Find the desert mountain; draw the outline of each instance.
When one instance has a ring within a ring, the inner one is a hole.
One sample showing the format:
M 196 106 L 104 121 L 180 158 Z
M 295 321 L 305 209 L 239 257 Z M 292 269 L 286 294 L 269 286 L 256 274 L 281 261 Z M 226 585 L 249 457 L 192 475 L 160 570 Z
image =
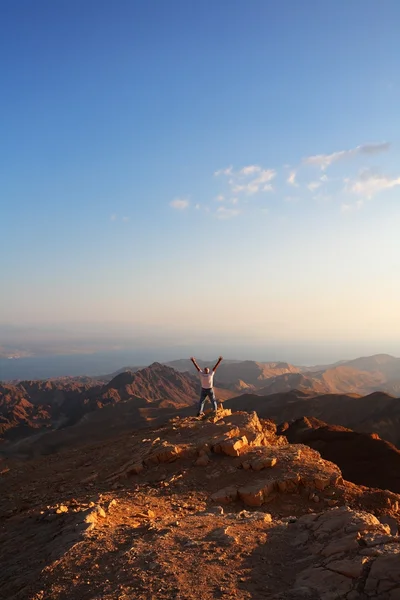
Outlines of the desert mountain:
M 199 385 L 197 379 L 184 373 L 179 373 L 175 370 L 159 363 L 153 363 L 152 365 L 135 372 L 129 371 L 122 372 L 111 380 L 104 388 L 103 394 L 106 396 L 111 391 L 117 391 L 119 397 L 119 401 L 126 400 L 132 397 L 140 397 L 148 400 L 155 401 L 163 400 L 172 402 L 176 405 L 186 405 L 197 398 Z
M 328 424 L 312 417 L 305 417 L 290 424 L 286 423 L 279 427 L 279 432 L 287 437 L 289 443 L 296 443 L 305 444 L 317 450 L 325 460 L 333 462 L 339 466 L 345 478 L 355 483 L 383 489 L 389 489 L 400 494 L 400 450 L 388 442 L 379 438 L 377 434 L 359 433 L 347 428 Z
M 319 373 L 342 367 L 346 367 L 358 371 L 370 373 L 384 384 L 385 390 L 389 390 L 390 387 L 395 389 L 400 386 L 400 359 L 387 354 L 379 354 L 371 356 L 357 358 L 352 360 L 340 361 L 331 365 L 319 365 L 311 367 L 303 367 L 301 372 L 308 373 Z
M 347 600 L 354 599 L 397 600 L 400 582 L 398 531 L 400 496 L 389 491 L 365 488 L 345 481 L 338 466 L 322 458 L 316 450 L 305 445 L 288 443 L 286 438 L 278 435 L 273 422 L 260 420 L 255 413 L 222 411 L 213 419 L 175 418 L 161 427 L 115 433 L 113 438 L 90 444 L 82 437 L 74 446 L 54 454 L 25 461 L 14 458 L 2 461 L 0 484 L 0 563 L 0 598 L 18 600 L 129 600 L 212 600 L 216 598 L 243 600 Z
M 23 381 L 16 384 L 0 384 L 0 439 L 18 439 L 43 428 L 60 426 L 66 418 L 64 408 L 71 411 L 75 398 L 84 396 L 89 390 L 94 391 L 97 387 L 86 382 L 82 383 L 66 378 L 61 380 L 31 381 Z
M 269 378 L 263 387 L 259 388 L 256 393 L 262 395 L 285 392 L 294 389 L 302 390 L 307 392 L 316 394 L 333 393 L 350 393 L 367 394 L 372 391 L 376 391 L 388 388 L 393 389 L 393 385 L 387 383 L 387 379 L 382 372 L 371 372 L 358 370 L 346 365 L 341 365 L 318 372 L 290 373 Z
M 287 373 L 297 373 L 300 369 L 285 362 L 271 362 L 263 363 L 249 360 L 245 361 L 235 361 L 226 360 L 219 366 L 216 377 L 219 384 L 231 386 L 240 385 L 240 381 L 248 386 L 260 387 L 264 382 L 270 378 Z M 193 365 L 188 358 L 168 363 L 168 365 L 182 372 L 186 371 L 195 372 Z M 216 362 L 216 360 L 211 361 L 197 360 L 198 364 L 202 368 L 206 366 L 212 367 Z
M 376 391 L 384 391 L 395 395 L 400 393 L 400 359 L 387 355 L 377 355 L 348 361 L 341 361 L 332 365 L 324 365 L 312 367 L 298 367 L 282 362 L 274 362 L 264 363 L 253 361 L 224 361 L 219 368 L 217 374 L 217 380 L 220 385 L 237 392 L 244 390 L 253 391 L 262 395 L 285 392 L 296 389 L 316 394 L 333 393 L 343 394 L 356 393 L 363 395 Z M 167 363 L 179 371 L 193 373 L 194 367 L 188 358 Z M 216 362 L 199 360 L 200 367 L 211 366 Z
M 122 402 L 145 400 L 161 409 L 178 409 L 191 404 L 197 400 L 199 383 L 196 372 L 188 359 L 172 362 L 178 369 L 158 363 L 131 371 L 123 369 L 114 377 L 92 378 L 62 378 L 44 381 L 24 381 L 13 384 L 4 384 L 0 390 L 0 439 L 16 440 L 46 428 L 59 429 L 76 423 L 87 414 L 109 405 L 114 406 Z M 342 396 L 363 395 L 382 390 L 389 390 L 394 396 L 400 394 L 400 385 L 396 383 L 398 359 L 387 355 L 362 358 L 318 371 L 305 372 L 287 363 L 260 363 L 252 361 L 227 361 L 221 365 L 216 374 L 217 396 L 222 401 L 235 395 L 255 393 L 263 397 L 290 392 L 294 389 L 309 397 L 318 395 L 335 394 Z M 394 415 L 385 413 L 386 404 L 378 405 L 379 418 L 365 419 L 363 410 L 357 414 L 357 421 L 347 418 L 350 409 L 346 407 L 345 412 L 338 421 L 336 409 L 326 411 L 327 404 L 323 402 L 324 410 L 315 414 L 325 420 L 358 429 L 360 420 L 365 422 L 362 427 L 376 426 L 381 436 L 398 443 L 398 436 L 393 434 L 398 423 Z M 305 414 L 314 414 L 301 408 L 301 412 L 294 416 L 301 417 Z M 276 417 L 281 420 L 278 410 Z
M 389 376 L 397 376 L 400 369 L 400 358 L 398 358 L 388 354 L 378 354 L 370 356 L 362 357 L 349 360 L 342 360 L 332 364 L 302 367 L 302 371 L 321 371 L 340 366 L 349 366 L 361 370 L 369 371 L 371 372 L 381 370 L 379 371 L 384 372 Z
M 75 381 L 31 381 L 21 382 L 15 385 L 4 385 L 0 387 L 0 439 L 17 440 L 45 429 L 62 429 L 76 423 L 84 417 L 88 419 L 90 414 L 106 407 L 127 403 L 135 405 L 120 409 L 118 418 L 127 418 L 131 414 L 130 426 L 144 426 L 146 422 L 146 414 L 150 420 L 157 418 L 156 411 L 169 416 L 178 409 L 190 406 L 193 413 L 193 403 L 197 401 L 199 393 L 199 383 L 197 377 L 184 373 L 180 373 L 170 367 L 156 362 L 148 367 L 135 372 L 125 371 L 119 374 L 106 384 L 101 384 L 97 382 L 81 384 Z M 217 396 L 221 401 L 233 396 L 232 392 L 216 388 Z M 99 423 L 108 417 L 104 415 L 89 418 Z M 118 416 L 114 411 L 114 417 Z
M 395 379 L 399 379 L 400 375 L 400 359 L 387 354 L 378 354 L 373 356 L 357 358 L 357 359 L 346 361 L 344 365 L 363 371 L 376 372 L 378 371 L 386 376 L 387 380 Z
M 51 411 L 50 407 L 43 404 L 37 406 L 27 399 L 24 391 L 11 385 L 0 385 L 0 440 L 4 437 L 14 438 L 23 437 L 33 430 L 42 428 L 47 426 L 51 418 Z
M 225 406 L 237 410 L 255 410 L 262 418 L 269 418 L 279 423 L 292 421 L 308 415 L 329 423 L 334 423 L 357 431 L 369 433 L 376 432 L 382 438 L 400 447 L 400 399 L 384 393 L 377 392 L 364 396 L 356 394 L 337 394 L 311 395 L 302 391 L 291 390 L 291 392 L 260 396 L 253 394 L 245 394 L 226 401 Z
M 331 392 L 330 388 L 323 382 L 319 381 L 316 377 L 307 376 L 306 374 L 298 373 L 291 373 L 269 378 L 263 385 L 264 386 L 254 391 L 261 396 L 291 391 L 293 389 L 301 391 L 307 394 L 321 394 Z

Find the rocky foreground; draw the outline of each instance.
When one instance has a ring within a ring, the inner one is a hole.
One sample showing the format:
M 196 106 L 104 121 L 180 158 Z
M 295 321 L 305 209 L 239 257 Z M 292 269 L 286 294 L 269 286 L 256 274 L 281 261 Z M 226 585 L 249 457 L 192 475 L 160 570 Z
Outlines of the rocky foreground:
M 125 433 L 101 443 L 84 445 L 28 461 L 9 459 L 0 462 L 0 598 L 22 600 L 211 599 L 215 598 L 311 600 L 358 599 L 400 600 L 400 579 L 399 494 L 362 487 L 344 481 L 338 466 L 322 459 L 316 450 L 300 444 L 289 444 L 284 436 L 277 436 L 275 425 L 253 413 L 222 411 L 214 419 L 175 418 L 164 427 Z

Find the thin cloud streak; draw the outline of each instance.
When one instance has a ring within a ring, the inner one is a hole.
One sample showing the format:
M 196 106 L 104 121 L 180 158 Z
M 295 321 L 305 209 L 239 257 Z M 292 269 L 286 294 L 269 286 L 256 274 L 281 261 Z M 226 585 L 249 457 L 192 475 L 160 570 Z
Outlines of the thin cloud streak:
M 310 156 L 303 159 L 303 164 L 321 167 L 321 170 L 325 170 L 332 164 L 341 160 L 364 154 L 372 155 L 389 150 L 391 144 L 387 142 L 383 142 L 381 143 L 368 143 L 349 150 L 343 150 L 328 154 L 323 154 Z

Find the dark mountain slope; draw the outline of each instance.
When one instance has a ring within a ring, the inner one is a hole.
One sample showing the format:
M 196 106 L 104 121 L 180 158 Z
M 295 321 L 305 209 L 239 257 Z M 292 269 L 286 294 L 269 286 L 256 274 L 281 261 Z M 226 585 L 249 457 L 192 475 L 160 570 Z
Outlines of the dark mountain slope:
M 400 493 L 400 450 L 388 442 L 379 438 L 377 434 L 359 433 L 343 427 L 328 424 L 312 417 L 305 417 L 290 424 L 285 424 L 278 429 L 279 433 L 286 436 L 290 443 L 305 444 L 318 451 L 325 460 L 331 461 L 338 465 L 346 479 L 355 483 L 377 488 L 388 489 Z
M 255 410 L 262 418 L 270 418 L 278 422 L 292 421 L 301 418 L 306 414 L 329 423 L 333 423 L 362 432 L 377 432 L 380 437 L 400 446 L 400 399 L 381 392 L 376 392 L 366 396 L 360 396 L 356 394 L 342 394 L 306 395 L 302 392 L 291 391 L 287 393 L 264 396 L 258 396 L 254 394 L 246 394 L 226 401 L 225 406 L 237 410 Z

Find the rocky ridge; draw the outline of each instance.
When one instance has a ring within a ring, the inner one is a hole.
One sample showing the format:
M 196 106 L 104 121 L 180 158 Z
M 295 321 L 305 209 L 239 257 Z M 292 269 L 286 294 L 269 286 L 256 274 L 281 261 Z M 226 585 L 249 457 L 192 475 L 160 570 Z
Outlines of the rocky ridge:
M 366 488 L 345 482 L 338 466 L 322 459 L 317 451 L 301 444 L 289 444 L 284 436 L 278 436 L 274 423 L 257 418 L 257 414 L 220 410 L 216 418 L 175 418 L 161 428 L 122 433 L 107 442 L 85 445 L 29 461 L 3 460 L 0 465 L 0 559 L 2 566 L 0 597 L 21 600 L 67 600 L 168 599 L 254 598 L 331 600 L 335 598 L 397 600 L 400 586 L 398 523 L 400 496 L 390 492 Z

